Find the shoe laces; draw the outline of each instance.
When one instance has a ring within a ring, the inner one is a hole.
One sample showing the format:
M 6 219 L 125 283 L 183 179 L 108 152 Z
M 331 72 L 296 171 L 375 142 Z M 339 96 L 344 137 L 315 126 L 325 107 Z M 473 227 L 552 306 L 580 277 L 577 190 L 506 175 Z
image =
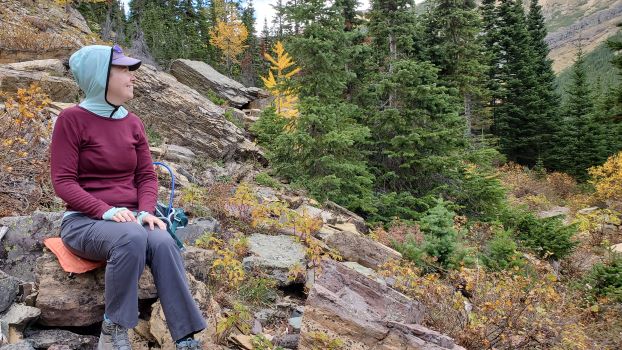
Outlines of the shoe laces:
M 176 350 L 183 350 L 181 349 L 194 350 L 201 349 L 200 344 L 197 340 L 190 338 L 187 339 L 176 343 Z
M 106 334 L 110 335 L 112 340 L 113 349 L 118 350 L 131 350 L 128 333 L 128 329 L 122 326 L 108 321 L 104 321 L 103 330 Z

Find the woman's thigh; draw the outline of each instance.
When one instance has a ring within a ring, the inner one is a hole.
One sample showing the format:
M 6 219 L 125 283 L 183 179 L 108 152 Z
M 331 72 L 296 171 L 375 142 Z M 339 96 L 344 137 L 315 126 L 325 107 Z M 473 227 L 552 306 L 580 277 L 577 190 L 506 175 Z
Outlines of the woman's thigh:
M 65 218 L 62 223 L 61 230 L 61 237 L 67 248 L 75 254 L 86 259 L 101 261 L 109 259 L 111 250 L 115 247 L 124 245 L 131 242 L 146 249 L 147 237 L 147 233 L 145 229 L 136 223 L 132 222 L 122 223 L 118 223 L 113 221 L 97 220 L 84 215 L 76 215 Z

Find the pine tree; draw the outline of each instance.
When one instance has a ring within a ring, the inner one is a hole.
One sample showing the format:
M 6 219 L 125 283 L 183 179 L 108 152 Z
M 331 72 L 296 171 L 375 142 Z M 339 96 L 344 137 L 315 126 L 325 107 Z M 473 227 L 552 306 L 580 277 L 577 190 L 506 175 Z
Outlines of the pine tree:
M 608 143 L 608 151 L 609 155 L 615 154 L 622 149 L 622 138 L 619 136 L 622 135 L 622 83 L 621 83 L 606 94 L 603 98 L 606 102 L 604 102 L 604 107 L 599 115 L 599 119 L 608 131 L 607 139 L 611 142 Z M 622 40 L 613 40 L 609 39 L 607 43 L 610 49 L 614 51 L 616 54 L 612 60 L 613 65 L 618 69 L 618 74 L 622 74 Z
M 377 188 L 381 193 L 406 192 L 416 196 L 423 196 L 442 185 L 443 181 L 459 171 L 458 153 L 466 146 L 464 135 L 465 121 L 459 115 L 460 103 L 455 93 L 445 87 L 439 86 L 437 74 L 438 69 L 428 62 L 418 62 L 414 60 L 399 60 L 393 62 L 393 71 L 381 74 L 377 83 L 369 86 L 367 93 L 363 97 L 368 103 L 364 124 L 373 131 L 371 147 L 370 164 L 378 181 Z M 393 97 L 393 105 L 388 104 Z
M 391 68 L 390 62 L 399 59 L 409 57 L 413 57 L 417 50 L 416 42 L 417 34 L 419 31 L 415 9 L 415 4 L 413 0 L 372 0 L 369 15 L 369 30 L 372 37 L 376 55 L 378 59 L 384 61 L 389 60 L 389 71 Z

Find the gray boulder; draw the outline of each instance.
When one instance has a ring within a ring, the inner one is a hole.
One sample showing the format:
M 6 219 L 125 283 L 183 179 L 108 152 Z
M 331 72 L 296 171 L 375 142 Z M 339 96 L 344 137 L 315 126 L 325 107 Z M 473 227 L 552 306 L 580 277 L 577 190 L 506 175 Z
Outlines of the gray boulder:
M 295 265 L 306 266 L 305 261 L 305 249 L 303 245 L 296 241 L 295 237 L 284 235 L 275 236 L 260 234 L 254 234 L 249 237 L 249 249 L 252 255 L 243 259 L 244 268 L 251 271 L 256 267 L 267 273 L 269 277 L 274 278 L 281 287 L 293 283 L 288 278 L 289 269 Z
M 36 261 L 43 253 L 43 241 L 45 238 L 58 236 L 60 232 L 60 225 L 62 217 L 62 212 L 45 212 L 37 211 L 29 216 L 5 217 L 0 219 L 0 226 L 8 226 L 9 229 L 0 243 L 0 270 L 25 282 L 35 282 L 35 277 L 34 272 Z
M 177 230 L 176 234 L 182 242 L 190 245 L 194 245 L 199 237 L 208 232 L 215 233 L 221 233 L 221 226 L 217 219 L 211 218 L 199 218 L 186 226 Z
M 177 59 L 171 63 L 170 72 L 180 82 L 193 88 L 203 95 L 208 96 L 214 94 L 221 98 L 225 99 L 230 105 L 237 108 L 241 108 L 245 106 L 251 101 L 259 97 L 260 89 L 256 88 L 248 88 L 236 81 L 225 76 L 217 71 L 205 62 L 182 59 Z
M 0 313 L 3 312 L 9 308 L 15 299 L 18 293 L 19 289 L 19 281 L 15 278 L 7 274 L 0 270 Z
M 89 335 L 84 335 L 76 334 L 66 330 L 56 329 L 49 329 L 45 330 L 36 330 L 25 333 L 25 339 L 38 349 L 48 349 L 52 346 L 62 346 L 62 348 L 66 348 L 78 350 L 92 350 L 97 348 L 98 337 Z

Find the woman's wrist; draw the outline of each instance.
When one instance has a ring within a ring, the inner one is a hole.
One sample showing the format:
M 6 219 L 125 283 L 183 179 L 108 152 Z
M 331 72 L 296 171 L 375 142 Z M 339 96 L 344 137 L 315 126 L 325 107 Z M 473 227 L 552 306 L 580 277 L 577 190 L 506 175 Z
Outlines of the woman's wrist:
M 114 215 L 116 215 L 119 211 L 123 210 L 127 210 L 127 208 L 123 207 L 113 207 L 108 210 L 102 215 L 102 219 L 105 220 L 111 221 Z
M 146 211 L 140 211 L 137 216 L 137 220 L 140 225 L 143 225 L 143 221 L 150 213 Z

